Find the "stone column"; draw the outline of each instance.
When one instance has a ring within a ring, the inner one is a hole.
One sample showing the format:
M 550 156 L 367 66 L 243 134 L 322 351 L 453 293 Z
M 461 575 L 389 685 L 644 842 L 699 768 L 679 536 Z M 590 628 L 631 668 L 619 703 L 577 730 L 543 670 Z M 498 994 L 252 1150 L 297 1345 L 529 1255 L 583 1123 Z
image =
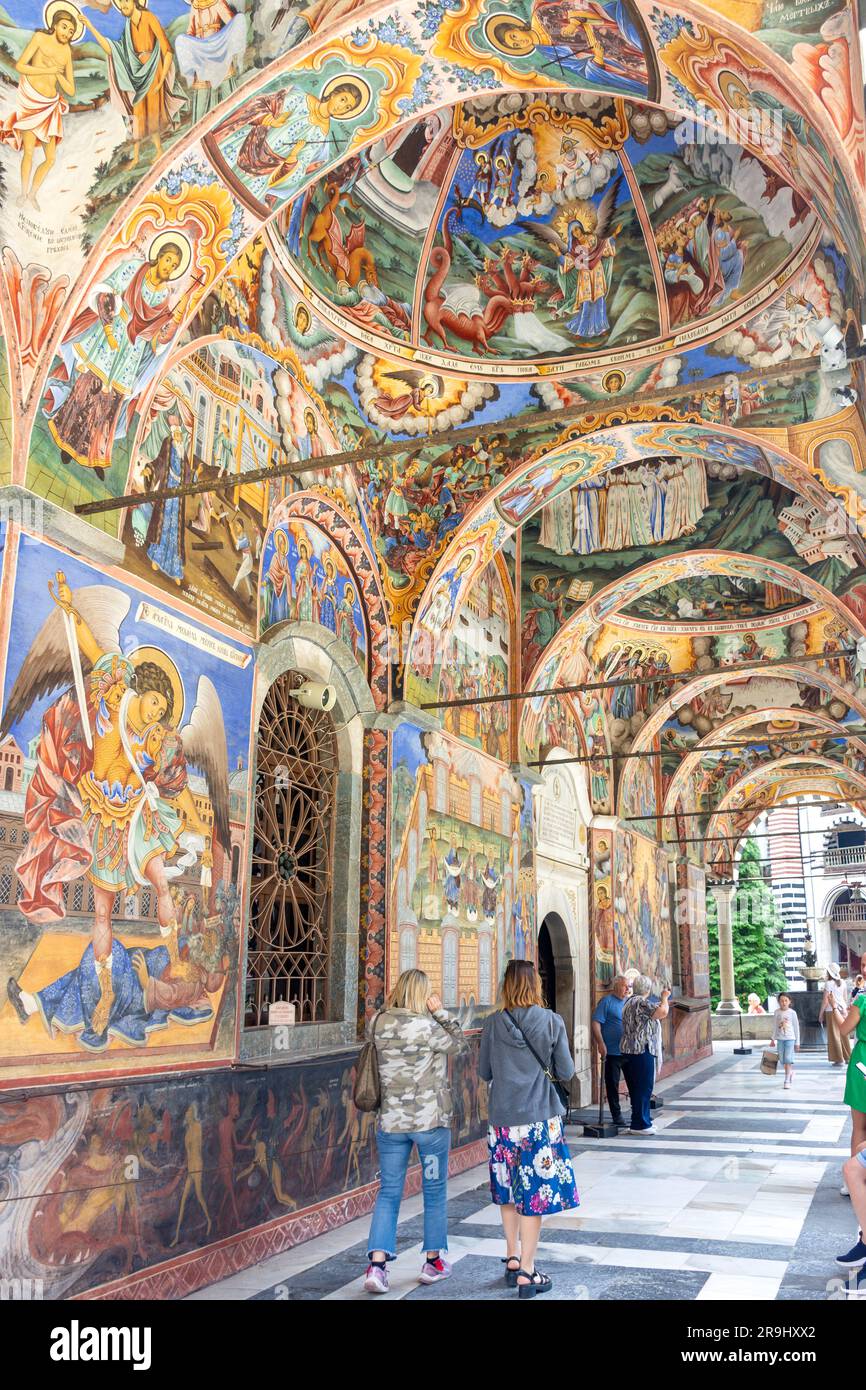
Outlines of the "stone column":
M 717 1014 L 739 1014 L 741 1010 L 735 990 L 732 931 L 732 912 L 736 889 L 735 885 L 726 886 L 708 883 L 715 899 L 717 910 L 720 983 L 721 1000 L 716 1010 Z

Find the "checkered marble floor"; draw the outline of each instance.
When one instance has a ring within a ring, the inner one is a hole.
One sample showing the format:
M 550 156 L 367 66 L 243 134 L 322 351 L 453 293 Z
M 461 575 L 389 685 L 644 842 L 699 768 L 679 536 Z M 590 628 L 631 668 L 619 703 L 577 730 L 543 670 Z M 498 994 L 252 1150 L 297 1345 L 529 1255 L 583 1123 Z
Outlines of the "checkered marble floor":
M 759 1071 L 760 1047 L 747 1057 L 734 1057 L 731 1044 L 720 1044 L 712 1058 L 656 1087 L 665 1104 L 656 1114 L 657 1135 L 642 1139 L 623 1134 L 610 1140 L 587 1140 L 578 1128 L 568 1131 L 581 1199 L 579 1209 L 544 1219 L 537 1263 L 555 1282 L 548 1300 L 779 1300 L 844 1298 L 843 1281 L 833 1259 L 857 1237 L 849 1199 L 840 1196 L 840 1165 L 849 1152 L 849 1118 L 842 1101 L 845 1074 L 818 1055 L 800 1054 L 794 1090 L 783 1092 L 781 1078 L 768 1078 Z M 370 1218 L 358 1220 L 190 1296 L 194 1299 L 288 1300 L 500 1300 L 516 1297 L 504 1286 L 500 1259 L 504 1252 L 498 1211 L 490 1201 L 486 1165 L 460 1175 L 449 1183 L 449 1257 L 454 1265 L 452 1278 L 431 1287 L 420 1286 L 421 1196 L 404 1201 L 398 1233 L 398 1259 L 390 1265 L 390 1294 L 371 1299 L 362 1290 Z

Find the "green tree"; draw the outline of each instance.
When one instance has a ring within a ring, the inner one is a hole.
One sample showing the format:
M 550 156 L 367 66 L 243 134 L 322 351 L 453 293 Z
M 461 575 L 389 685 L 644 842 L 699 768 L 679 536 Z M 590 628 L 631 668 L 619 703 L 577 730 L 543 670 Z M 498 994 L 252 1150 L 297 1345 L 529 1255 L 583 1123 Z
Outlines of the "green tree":
M 763 878 L 760 852 L 756 840 L 749 838 L 745 842 L 739 864 L 737 888 L 732 909 L 732 927 L 735 991 L 744 1009 L 747 995 L 754 991 L 764 1003 L 770 994 L 776 994 L 787 985 L 784 966 L 786 949 L 782 936 L 783 922 L 776 908 L 771 890 Z M 713 1009 L 721 998 L 718 955 L 718 925 L 715 897 L 707 892 L 707 920 L 710 954 L 710 986 Z

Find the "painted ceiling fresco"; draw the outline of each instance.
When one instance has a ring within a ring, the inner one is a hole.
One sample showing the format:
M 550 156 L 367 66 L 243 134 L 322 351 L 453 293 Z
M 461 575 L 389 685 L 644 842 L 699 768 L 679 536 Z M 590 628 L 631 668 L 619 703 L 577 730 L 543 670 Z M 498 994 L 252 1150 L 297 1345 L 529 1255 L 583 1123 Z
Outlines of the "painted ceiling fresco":
M 815 240 L 816 220 L 801 197 L 741 146 L 683 142 L 681 119 L 619 99 L 612 101 L 576 93 L 569 97 L 503 97 L 466 103 L 409 127 L 326 175 L 281 220 L 282 254 L 290 274 L 324 316 L 346 335 L 380 351 L 399 343 L 428 346 L 431 365 L 458 365 L 474 376 L 493 358 L 498 377 L 527 375 L 531 363 L 550 377 L 601 357 L 607 364 L 671 354 L 681 330 L 702 321 L 708 337 L 745 319 L 802 261 Z M 410 401 L 430 413 L 444 389 L 443 378 L 409 369 L 398 394 L 386 386 L 374 400 L 382 422 L 400 419 Z
M 860 340 L 866 176 L 857 18 L 846 4 L 740 0 L 669 7 L 650 0 L 426 0 L 373 5 L 353 0 L 218 0 L 96 0 L 92 6 L 8 0 L 0 8 L 0 480 L 23 485 L 101 531 L 114 565 L 247 640 L 291 620 L 320 622 L 344 641 L 384 702 L 389 692 L 417 703 L 608 680 L 608 688 L 442 714 L 443 727 L 501 762 L 560 746 L 587 757 L 595 810 L 658 814 L 697 744 L 723 724 L 766 708 L 812 718 L 822 757 L 862 699 L 862 667 L 848 651 L 864 632 L 866 586 L 860 368 L 820 371 L 821 344 L 834 326 L 851 351 Z M 674 679 L 683 672 L 784 658 L 788 668 L 693 689 Z M 712 752 L 689 775 L 729 783 L 734 770 Z M 646 747 L 652 760 L 616 764 L 611 755 Z M 124 494 L 130 505 L 92 511 Z

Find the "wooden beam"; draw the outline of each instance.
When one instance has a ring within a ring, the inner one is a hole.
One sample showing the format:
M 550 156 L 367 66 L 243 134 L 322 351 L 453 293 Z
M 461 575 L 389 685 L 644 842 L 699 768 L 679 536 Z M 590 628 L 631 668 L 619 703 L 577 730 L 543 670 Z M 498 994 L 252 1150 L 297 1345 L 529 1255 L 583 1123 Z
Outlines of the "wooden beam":
M 425 702 L 419 708 L 426 710 L 473 706 L 579 693 L 596 690 L 632 686 L 651 686 L 659 684 L 683 684 L 697 677 L 748 671 L 752 672 L 785 665 L 797 665 L 855 655 L 857 648 L 845 648 L 833 653 L 817 653 L 810 656 L 774 658 L 758 662 L 738 663 L 706 671 L 693 668 L 686 672 L 663 674 L 650 678 L 629 678 L 485 696 L 457 698 L 445 701 Z
M 172 488 L 159 490 L 147 494 L 149 500 L 156 501 L 196 495 L 206 491 L 219 493 L 236 487 L 282 477 L 298 478 L 309 472 L 327 470 L 399 455 L 417 455 L 427 450 L 526 429 L 549 425 L 561 428 L 568 424 L 634 406 L 663 405 L 683 399 L 697 399 L 723 389 L 728 372 L 697 383 L 679 383 L 660 390 L 615 397 L 589 405 L 581 404 L 557 410 L 544 410 L 512 416 L 482 428 L 475 426 L 456 427 L 418 440 L 398 440 L 342 452 L 313 460 L 254 470 L 222 479 L 201 479 Z M 736 375 L 739 384 L 811 375 L 820 365 L 816 356 L 783 366 L 755 369 Z M 87 516 L 121 509 L 139 504 L 143 494 L 132 493 L 75 505 L 75 514 Z M 850 360 L 865 354 L 859 351 L 848 355 Z

